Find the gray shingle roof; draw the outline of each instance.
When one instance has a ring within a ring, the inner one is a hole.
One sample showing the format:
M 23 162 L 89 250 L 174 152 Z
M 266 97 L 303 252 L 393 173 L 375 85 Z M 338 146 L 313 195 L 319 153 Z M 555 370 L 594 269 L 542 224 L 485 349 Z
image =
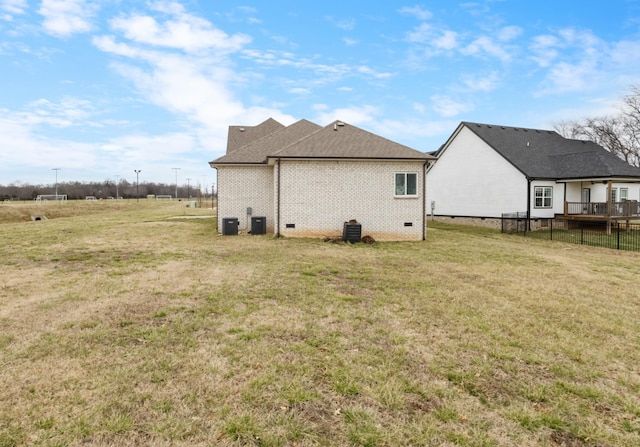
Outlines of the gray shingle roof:
M 301 120 L 289 126 L 280 129 L 241 147 L 236 149 L 213 161 L 212 164 L 255 164 L 266 163 L 268 156 L 289 145 L 320 129 L 320 126 L 307 120 Z
M 286 158 L 347 158 L 370 159 L 429 160 L 434 157 L 359 128 L 340 121 L 333 122 L 310 135 L 270 155 L 271 158 L 281 157 Z
M 410 160 L 430 160 L 435 158 L 431 155 L 426 154 L 340 121 L 336 121 L 325 127 L 320 126 L 307 120 L 301 120 L 291 125 L 275 130 L 259 138 L 255 138 L 240 147 L 235 147 L 239 140 L 237 135 L 241 126 L 232 126 L 229 130 L 229 136 L 233 134 L 235 139 L 233 144 L 228 143 L 228 147 L 233 147 L 225 155 L 211 162 L 212 166 L 219 164 L 258 164 L 267 163 L 268 158 L 300 158 L 387 159 Z M 243 134 L 254 128 L 245 127 Z M 264 126 L 268 121 L 256 127 Z
M 274 132 L 284 128 L 285 126 L 271 118 L 270 118 L 256 126 L 229 126 L 227 144 L 227 153 L 233 152 L 233 151 L 254 141 Z
M 546 179 L 565 179 L 622 177 L 640 178 L 640 169 L 633 167 L 624 161 L 595 143 L 579 140 L 566 139 L 555 131 L 491 125 L 469 122 L 464 122 L 460 124 L 466 126 L 529 178 Z

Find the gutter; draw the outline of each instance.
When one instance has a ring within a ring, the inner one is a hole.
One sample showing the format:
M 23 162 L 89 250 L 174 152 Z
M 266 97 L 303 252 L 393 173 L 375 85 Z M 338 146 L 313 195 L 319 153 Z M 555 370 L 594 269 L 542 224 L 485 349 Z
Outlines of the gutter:
M 215 230 L 218 235 L 219 233 L 219 206 L 218 195 L 214 189 L 213 185 L 212 188 L 212 210 L 213 208 L 213 203 L 214 197 L 215 195 L 216 205 L 216 209 Z M 215 185 L 219 188 L 218 175 L 218 168 L 214 166 L 210 166 L 216 171 L 215 181 Z
M 526 177 L 527 181 L 527 218 L 526 231 L 531 231 L 531 223 L 530 225 L 531 219 L 531 190 L 532 178 L 528 177 Z
M 280 232 L 280 225 L 281 217 L 280 219 L 281 205 L 281 171 L 280 173 L 281 167 L 281 159 L 277 157 L 276 161 L 277 171 L 277 177 L 276 200 L 276 216 L 277 214 L 275 237 L 279 239 L 281 235 Z
M 422 211 L 422 241 L 426 240 L 426 181 L 427 171 L 429 167 L 429 161 L 425 161 L 423 167 L 423 188 Z

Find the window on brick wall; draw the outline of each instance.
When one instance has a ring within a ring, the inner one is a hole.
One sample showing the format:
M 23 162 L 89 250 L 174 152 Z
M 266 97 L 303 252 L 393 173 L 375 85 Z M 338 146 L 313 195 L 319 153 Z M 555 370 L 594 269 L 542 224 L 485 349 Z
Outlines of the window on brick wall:
M 395 196 L 417 196 L 417 173 L 395 173 Z

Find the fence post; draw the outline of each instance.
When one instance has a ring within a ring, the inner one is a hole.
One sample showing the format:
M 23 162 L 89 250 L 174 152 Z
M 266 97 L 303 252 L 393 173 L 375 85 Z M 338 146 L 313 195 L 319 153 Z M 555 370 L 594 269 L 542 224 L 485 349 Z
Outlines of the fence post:
M 617 232 L 617 248 L 619 251 L 620 247 L 620 230 L 621 226 L 619 222 L 616 222 Z

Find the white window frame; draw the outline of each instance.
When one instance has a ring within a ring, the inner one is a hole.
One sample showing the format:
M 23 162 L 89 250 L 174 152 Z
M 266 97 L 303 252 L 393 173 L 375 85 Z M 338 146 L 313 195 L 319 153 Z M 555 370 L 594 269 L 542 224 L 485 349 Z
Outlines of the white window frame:
M 418 189 L 419 184 L 417 172 L 395 172 L 394 175 L 394 197 L 407 197 L 414 198 L 419 196 Z M 407 183 L 408 176 L 415 176 L 415 192 L 411 194 L 407 193 Z M 403 190 L 398 193 L 398 176 L 403 176 Z
M 620 195 L 619 200 L 621 202 L 628 200 L 629 196 L 629 192 L 628 188 L 620 188 L 619 191 Z
M 534 208 L 541 209 L 549 209 L 553 208 L 553 186 L 534 186 Z M 542 195 L 538 196 L 538 191 L 541 191 Z M 538 205 L 538 200 L 539 198 L 542 204 Z M 544 205 L 546 201 L 548 201 L 548 205 Z M 549 192 L 549 194 L 545 193 Z

